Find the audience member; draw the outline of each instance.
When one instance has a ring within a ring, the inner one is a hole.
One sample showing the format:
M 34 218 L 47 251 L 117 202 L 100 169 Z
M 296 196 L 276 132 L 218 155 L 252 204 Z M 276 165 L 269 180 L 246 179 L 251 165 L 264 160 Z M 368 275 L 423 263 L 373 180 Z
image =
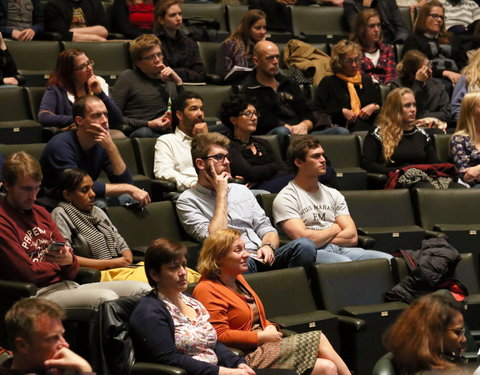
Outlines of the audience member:
M 49 0 L 44 6 L 44 19 L 46 31 L 55 32 L 61 34 L 62 40 L 69 41 L 105 41 L 108 35 L 106 16 L 101 0 L 74 0 L 70 1 L 58 0 Z
M 391 82 L 390 89 L 392 90 L 399 87 L 408 87 L 413 91 L 416 102 L 417 119 L 416 126 L 441 128 L 444 131 L 448 122 L 452 121 L 450 99 L 442 82 L 438 79 L 432 78 L 432 70 L 429 59 L 422 53 L 416 50 L 411 50 L 406 53 L 398 64 L 399 78 Z
M 133 185 L 133 179 L 129 171 L 109 133 L 108 112 L 102 100 L 95 96 L 83 96 L 74 103 L 72 112 L 78 130 L 71 130 L 60 133 L 53 137 L 47 144 L 40 159 L 45 177 L 44 184 L 47 190 L 51 193 L 55 185 L 56 180 L 61 172 L 69 168 L 82 168 L 94 179 L 94 191 L 98 198 L 113 197 L 120 197 L 121 201 L 131 201 L 132 196 L 142 207 L 150 203 L 149 194 Z M 101 182 L 98 178 L 102 170 L 105 171 L 111 183 Z M 126 197 L 122 194 L 130 194 Z
M 145 33 L 153 33 L 154 13 L 154 7 L 158 0 L 114 0 L 112 8 L 112 13 L 115 26 L 115 31 L 117 31 L 124 35 L 128 39 L 134 39 Z
M 242 92 L 254 101 L 259 114 L 257 130 L 254 134 L 276 134 L 280 136 L 283 144 L 286 136 L 293 134 L 306 134 L 313 129 L 315 120 L 313 113 L 297 83 L 290 79 L 280 74 L 279 64 L 280 56 L 278 47 L 273 43 L 265 40 L 257 43 L 253 51 L 253 61 L 256 67 L 247 77 Z M 324 133 L 337 133 L 342 130 L 333 127 L 327 129 Z
M 397 88 L 389 93 L 383 106 L 378 119 L 377 126 L 368 133 L 364 141 L 362 162 L 363 168 L 370 172 L 384 174 L 390 177 L 397 175 L 407 167 L 414 166 L 405 177 L 405 181 L 400 181 L 395 187 L 407 187 L 411 188 L 420 187 L 430 188 L 434 187 L 439 189 L 453 186 L 451 177 L 454 168 L 442 167 L 436 168 L 432 165 L 439 163 L 433 139 L 420 127 L 416 127 L 416 103 L 413 91 L 408 88 Z
M 374 9 L 379 13 L 381 24 L 381 30 L 386 43 L 392 44 L 397 43 L 403 43 L 410 33 L 409 27 L 406 24 L 401 15 L 396 1 L 382 0 L 345 0 L 344 5 L 344 14 L 352 32 L 355 28 L 355 19 L 362 10 L 367 9 Z
M 273 203 L 273 213 L 276 226 L 280 225 L 282 229 L 290 239 L 305 237 L 312 241 L 316 247 L 316 263 L 325 263 L 346 262 L 354 260 L 373 259 L 379 258 L 392 259 L 391 255 L 383 252 L 356 247 L 358 240 L 356 226 L 349 213 L 345 198 L 335 189 L 327 187 L 318 181 L 318 177 L 326 173 L 326 160 L 319 140 L 314 136 L 304 136 L 294 139 L 288 150 L 288 160 L 295 173 L 295 178 L 278 194 Z
M 95 310 L 103 301 L 115 299 L 120 295 L 126 296 L 144 292 L 149 289 L 145 283 L 130 281 L 120 281 L 100 283 L 92 283 L 80 285 L 73 281 L 78 271 L 78 261 L 72 250 L 65 242 L 50 214 L 43 208 L 34 203 L 41 185 L 42 175 L 40 164 L 30 155 L 24 152 L 18 152 L 10 155 L 5 162 L 3 172 L 5 187 L 7 193 L 5 198 L 0 201 L 0 221 L 2 225 L 0 229 L 0 262 L 2 266 L 2 279 L 19 282 L 27 282 L 35 284 L 37 288 L 37 295 L 59 303 L 62 307 L 70 309 L 83 308 Z
M 217 53 L 216 66 L 216 73 L 229 83 L 237 82 L 244 77 L 245 71 L 241 70 L 234 72 L 239 68 L 254 68 L 253 55 L 253 49 L 256 43 L 265 39 L 266 35 L 266 16 L 264 11 L 253 9 L 246 12 L 241 21 L 235 30 L 221 45 Z
M 277 232 L 250 190 L 242 185 L 228 182 L 231 177 L 228 149 L 230 141 L 226 137 L 218 133 L 199 134 L 192 140 L 192 159 L 198 175 L 198 182 L 196 186 L 182 193 L 177 202 L 177 211 L 180 221 L 188 234 L 199 241 L 203 241 L 210 235 L 222 229 L 233 228 L 242 232 L 242 237 L 250 254 L 248 262 L 249 271 L 254 272 L 260 270 L 299 266 L 303 266 L 308 269 L 313 265 L 315 258 L 315 245 L 307 239 L 298 239 L 283 246 L 279 247 L 279 238 Z
M 15 86 L 19 85 L 18 77 L 18 73 L 15 62 L 14 62 L 13 58 L 8 50 L 4 40 L 1 31 L 0 34 L 0 85 L 15 85 Z
M 241 176 L 248 187 L 254 189 L 265 190 L 272 193 L 278 193 L 293 177 L 284 162 L 277 156 L 267 140 L 251 137 L 257 127 L 258 115 L 256 107 L 248 97 L 242 95 L 234 97 L 230 100 L 223 103 L 220 112 L 219 116 L 221 120 L 231 131 L 230 136 L 231 141 L 229 149 L 231 174 L 234 176 Z
M 42 298 L 26 298 L 17 302 L 10 308 L 5 317 L 6 329 L 14 357 L 1 364 L 0 369 L 0 374 L 5 375 L 59 373 L 73 373 L 81 375 L 94 375 L 90 364 L 84 359 L 69 349 L 69 345 L 64 336 L 65 331 L 62 322 L 65 314 L 60 305 Z
M 199 95 L 193 92 L 186 91 L 178 96 L 173 105 L 173 113 L 176 124 L 174 133 L 165 135 L 157 139 L 155 147 L 154 172 L 155 178 L 162 180 L 175 182 L 178 191 L 183 191 L 194 187 L 197 182 L 197 174 L 193 165 L 191 154 L 191 145 L 192 139 L 195 135 L 208 132 L 208 127 L 204 120 L 203 101 Z
M 350 39 L 358 44 L 362 47 L 363 57 L 360 67 L 360 71 L 365 74 L 369 74 L 374 82 L 378 84 L 386 84 L 395 79 L 397 75 L 396 68 L 396 63 L 393 46 L 383 43 L 382 38 L 382 34 L 380 18 L 377 11 L 374 9 L 367 8 L 362 10 L 357 16 L 355 21 Z
M 194 290 L 194 297 L 203 304 L 209 313 L 212 324 L 217 332 L 219 341 L 227 345 L 247 352 L 245 359 L 249 365 L 255 368 L 280 368 L 293 369 L 299 375 L 309 372 L 313 375 L 334 374 L 349 375 L 350 371 L 331 345 L 326 336 L 320 330 L 284 337 L 275 324 L 267 320 L 264 308 L 261 300 L 242 275 L 248 270 L 247 261 L 249 254 L 239 231 L 231 229 L 225 229 L 214 233 L 205 240 L 200 255 L 199 262 L 202 278 Z
M 86 56 L 84 52 L 78 49 L 67 49 L 59 54 L 57 60 L 55 69 L 50 75 L 49 80 L 40 105 L 38 116 L 38 120 L 42 126 L 55 127 L 62 131 L 77 128 L 72 113 L 72 107 L 74 102 L 79 98 L 85 95 L 95 95 L 103 101 L 108 111 L 110 123 L 113 127 L 120 127 L 122 124 L 122 113 L 116 105 L 114 101 L 110 99 L 108 85 L 103 78 L 94 74 L 93 68 L 94 62 Z M 119 131 L 117 131 L 116 136 L 119 137 Z
M 335 75 L 324 77 L 320 83 L 316 91 L 314 101 L 314 108 L 320 112 L 326 113 L 330 115 L 333 123 L 341 127 L 345 127 L 351 131 L 368 130 L 373 126 L 376 117 L 376 113 L 380 108 L 379 104 L 381 101 L 379 89 L 374 84 L 370 76 L 359 72 L 362 59 L 361 47 L 356 43 L 346 40 L 342 40 L 334 46 L 332 53 L 331 67 Z
M 450 37 L 445 31 L 445 13 L 444 8 L 441 2 L 437 0 L 431 0 L 423 5 L 420 9 L 415 23 L 413 32 L 405 41 L 403 54 L 411 50 L 418 50 L 427 56 L 432 64 L 432 75 L 436 78 L 443 78 L 447 84 L 447 88 L 455 85 L 460 76 L 459 72 L 466 62 L 466 55 L 461 46 L 455 39 Z
M 478 50 L 470 57 L 468 65 L 461 71 L 462 75 L 458 80 L 454 88 L 451 100 L 452 110 L 452 117 L 456 120 L 459 116 L 461 103 L 463 98 L 467 92 L 472 92 L 480 90 L 480 50 Z
M 158 38 L 150 34 L 143 34 L 130 43 L 130 53 L 135 69 L 128 69 L 119 76 L 112 91 L 112 96 L 124 115 L 124 123 L 129 125 L 135 129 L 129 137 L 156 137 L 171 131 L 171 114 L 169 110 L 169 103 L 178 93 L 183 91 L 183 81 L 172 68 L 164 64 L 161 44 Z
M 387 350 L 393 353 L 395 366 L 400 374 L 408 374 L 425 373 L 430 370 L 444 371 L 441 370 L 452 370 L 467 363 L 462 354 L 466 346 L 465 327 L 463 315 L 464 308 L 462 304 L 454 299 L 450 292 L 442 290 L 424 296 L 413 302 L 400 316 L 387 333 L 384 340 Z
M 236 355 L 217 340 L 217 335 L 209 320 L 210 316 L 201 303 L 183 293 L 188 287 L 186 262 L 187 250 L 184 246 L 162 239 L 157 239 L 148 248 L 145 257 L 145 267 L 148 280 L 153 289 L 151 293 L 140 300 L 130 318 L 130 331 L 134 343 L 136 360 L 174 366 L 184 369 L 189 375 L 255 375 L 254 371 L 247 365 L 245 359 Z
M 100 270 L 102 275 L 101 281 L 122 280 L 136 280 L 148 283 L 142 263 L 132 266 L 133 256 L 132 252 L 124 239 L 110 220 L 104 211 L 94 205 L 95 192 L 93 190 L 93 181 L 87 173 L 80 169 L 66 169 L 59 178 L 56 187 L 63 197 L 63 201 L 52 211 L 52 217 L 55 221 L 62 235 L 77 257 L 79 265 Z M 189 283 L 198 281 L 198 273 L 190 269 L 189 274 Z
M 155 10 L 155 32 L 162 44 L 162 49 L 166 65 L 172 67 L 184 82 L 204 82 L 206 77 L 206 70 L 200 57 L 199 50 L 197 43 L 189 37 L 184 34 L 180 29 L 183 23 L 182 13 L 180 4 L 181 0 L 167 0 L 157 3 Z
M 480 91 L 466 93 L 462 101 L 459 119 L 458 118 L 456 130 L 450 140 L 451 154 L 455 165 L 461 174 L 462 180 L 472 187 L 480 188 L 480 143 L 479 139 L 480 135 Z
M 0 3 L 0 32 L 7 38 L 20 41 L 28 41 L 41 38 L 41 36 L 43 29 L 43 16 L 42 14 L 40 0 L 28 0 L 25 2 L 19 2 L 12 0 L 2 0 Z
M 474 32 L 480 18 L 480 7 L 478 3 L 472 0 L 461 0 L 453 1 L 439 0 L 443 5 L 445 12 L 445 27 L 447 31 L 459 35 L 472 35 Z

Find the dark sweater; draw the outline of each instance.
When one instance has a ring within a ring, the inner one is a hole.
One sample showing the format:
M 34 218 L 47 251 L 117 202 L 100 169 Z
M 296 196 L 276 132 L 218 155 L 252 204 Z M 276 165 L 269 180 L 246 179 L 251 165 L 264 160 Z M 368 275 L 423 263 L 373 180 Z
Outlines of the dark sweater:
M 383 156 L 383 148 L 379 132 L 379 128 L 377 126 L 369 132 L 364 140 L 362 162 L 363 168 L 369 172 L 387 174 L 403 167 L 416 164 L 434 164 L 439 163 L 432 138 L 422 129 L 416 127 L 410 131 L 405 131 L 391 158 L 393 162 L 387 163 Z

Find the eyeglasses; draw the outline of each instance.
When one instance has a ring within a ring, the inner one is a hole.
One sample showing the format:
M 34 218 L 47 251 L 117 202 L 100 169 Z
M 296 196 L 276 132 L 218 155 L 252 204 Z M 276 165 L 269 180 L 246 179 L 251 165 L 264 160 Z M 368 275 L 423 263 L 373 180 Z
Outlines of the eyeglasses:
M 243 113 L 242 114 L 241 112 L 239 116 L 243 116 L 247 118 L 251 118 L 250 119 L 254 116 L 258 118 L 259 116 L 260 115 L 256 112 L 252 111 L 247 111 Z
M 158 52 L 145 57 L 142 57 L 141 60 L 146 60 L 151 61 L 155 60 L 155 58 L 161 59 L 163 58 L 163 54 L 162 52 Z
M 79 66 L 74 68 L 74 72 L 75 71 L 85 70 L 88 67 L 93 67 L 94 65 L 94 60 L 90 59 L 87 62 Z
M 230 155 L 228 154 L 223 154 L 219 153 L 221 154 L 210 155 L 212 156 L 208 156 L 204 159 L 213 159 L 220 163 L 223 163 L 225 160 L 226 159 L 230 160 Z
M 452 331 L 459 337 L 464 336 L 466 332 L 466 328 L 464 327 L 460 328 L 449 329 L 447 330 Z
M 354 59 L 349 58 L 343 59 L 342 58 L 342 62 L 349 65 L 354 64 L 352 63 L 359 64 L 362 60 L 362 58 L 360 57 L 358 57 Z
M 428 16 L 436 20 L 439 19 L 442 21 L 444 21 L 445 17 L 445 16 L 437 14 L 431 13 L 433 14 L 428 14 Z

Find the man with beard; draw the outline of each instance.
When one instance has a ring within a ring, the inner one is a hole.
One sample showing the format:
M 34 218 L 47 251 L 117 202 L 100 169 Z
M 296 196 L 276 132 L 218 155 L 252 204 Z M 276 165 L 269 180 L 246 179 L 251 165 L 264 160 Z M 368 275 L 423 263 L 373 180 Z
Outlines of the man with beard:
M 139 137 L 154 137 L 171 132 L 171 114 L 169 110 L 169 102 L 175 98 L 177 94 L 183 91 L 183 81 L 174 70 L 163 63 L 163 57 L 160 40 L 156 36 L 149 34 L 143 34 L 132 41 L 129 48 L 131 57 L 134 65 L 134 69 L 127 69 L 119 76 L 112 90 L 112 97 L 124 115 L 124 123 L 129 125 L 135 130 L 130 134 L 130 138 Z
M 154 173 L 156 178 L 162 180 L 175 182 L 178 191 L 183 191 L 192 187 L 197 183 L 197 175 L 190 156 L 192 139 L 195 135 L 208 132 L 207 124 L 204 120 L 203 102 L 201 97 L 195 93 L 186 91 L 179 95 L 173 104 L 173 122 L 176 127 L 174 133 L 165 135 L 157 139 L 155 150 Z
M 230 142 L 228 138 L 218 133 L 199 134 L 193 138 L 191 148 L 192 160 L 198 175 L 198 182 L 194 187 L 182 193 L 177 202 L 177 212 L 186 232 L 200 242 L 216 231 L 229 228 L 239 230 L 245 243 L 245 248 L 250 254 L 248 262 L 249 272 L 269 270 L 290 267 L 302 266 L 309 270 L 315 261 L 316 248 L 313 242 L 304 238 L 299 238 L 279 247 L 279 235 L 252 193 L 246 186 L 234 183 L 228 183 L 231 179 L 228 149 Z

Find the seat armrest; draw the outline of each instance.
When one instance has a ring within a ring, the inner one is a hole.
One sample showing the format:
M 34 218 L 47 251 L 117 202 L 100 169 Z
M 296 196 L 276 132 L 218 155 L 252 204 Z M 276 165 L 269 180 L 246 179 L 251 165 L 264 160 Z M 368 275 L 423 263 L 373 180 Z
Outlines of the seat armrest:
M 338 315 L 337 315 L 340 325 L 347 326 L 352 328 L 352 327 L 357 331 L 363 330 L 366 326 L 366 322 L 362 319 L 348 316 Z
M 426 238 L 443 238 L 447 239 L 448 237 L 445 233 L 437 231 L 431 230 L 425 230 L 425 234 Z
M 371 237 L 364 234 L 359 234 L 358 237 L 358 241 L 357 245 L 362 248 L 367 249 L 373 249 L 375 245 L 375 239 Z
M 0 280 L 0 295 L 3 300 L 11 299 L 12 297 L 16 297 L 15 299 L 27 298 L 36 295 L 37 291 L 37 288 L 35 284 L 31 283 L 20 282 L 4 280 Z
M 83 284 L 95 282 L 99 282 L 101 278 L 101 274 L 99 270 L 87 267 L 80 267 L 77 275 L 75 279 L 76 283 Z
M 133 375 L 187 375 L 186 370 L 176 367 L 167 365 L 151 363 L 139 362 L 133 365 L 130 374 Z

